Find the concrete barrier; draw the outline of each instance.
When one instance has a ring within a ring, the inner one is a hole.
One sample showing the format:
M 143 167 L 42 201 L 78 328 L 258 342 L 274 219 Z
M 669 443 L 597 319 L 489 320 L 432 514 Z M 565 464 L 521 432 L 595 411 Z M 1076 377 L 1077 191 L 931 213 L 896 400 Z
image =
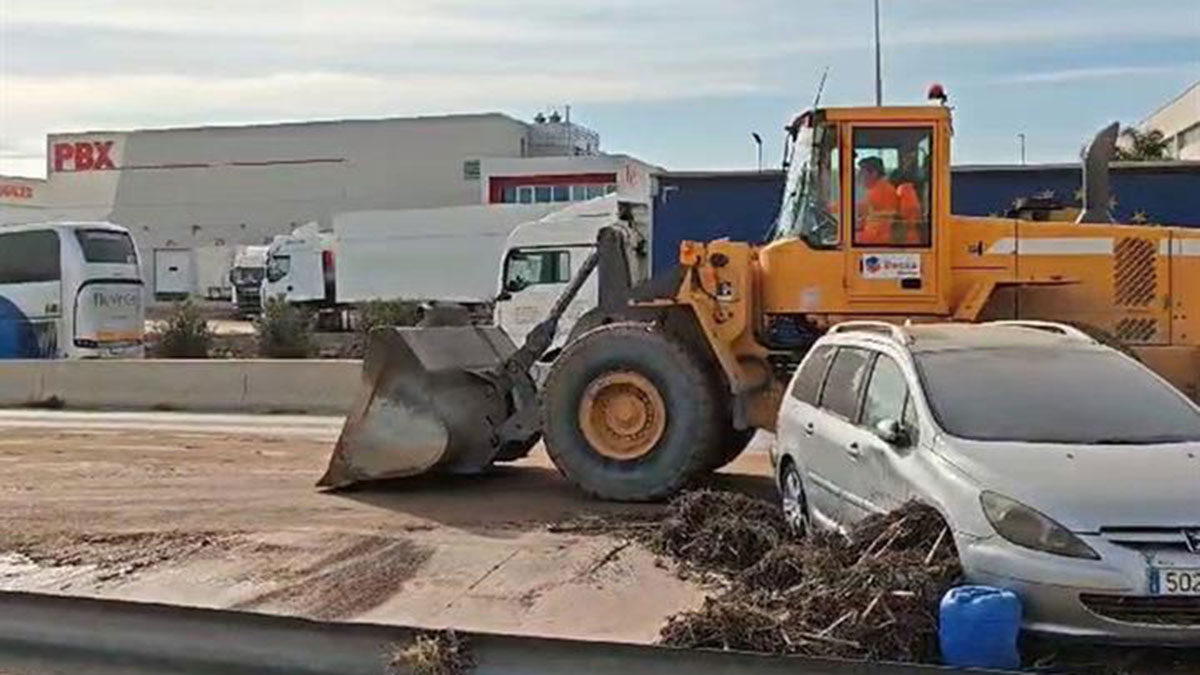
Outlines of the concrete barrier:
M 79 361 L 0 361 L 0 406 L 12 407 L 51 403 L 71 408 L 94 409 L 151 409 L 187 411 L 340 414 L 348 411 L 360 381 L 361 361 L 353 360 L 83 360 Z

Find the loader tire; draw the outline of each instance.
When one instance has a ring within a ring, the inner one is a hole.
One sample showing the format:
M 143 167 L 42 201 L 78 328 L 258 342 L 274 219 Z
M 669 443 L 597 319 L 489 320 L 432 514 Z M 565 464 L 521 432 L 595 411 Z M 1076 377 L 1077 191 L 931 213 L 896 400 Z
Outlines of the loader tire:
M 757 428 L 737 429 L 729 422 L 724 428 L 720 443 L 715 449 L 708 467 L 712 471 L 719 470 L 733 461 L 744 451 L 756 434 Z
M 650 324 L 620 323 L 595 328 L 567 347 L 557 359 L 543 389 L 543 434 L 549 455 L 562 474 L 592 496 L 615 501 L 651 501 L 670 497 L 708 467 L 717 440 L 722 437 L 720 399 L 701 360 L 683 344 Z

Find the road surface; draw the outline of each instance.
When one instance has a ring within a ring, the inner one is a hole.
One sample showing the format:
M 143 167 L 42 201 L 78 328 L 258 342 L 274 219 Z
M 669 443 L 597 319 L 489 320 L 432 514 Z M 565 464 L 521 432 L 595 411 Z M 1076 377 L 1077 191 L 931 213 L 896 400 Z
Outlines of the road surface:
M 640 546 L 614 536 L 590 534 L 567 525 L 598 516 L 657 513 L 657 506 L 607 504 L 586 499 L 559 476 L 542 452 L 477 479 L 415 479 L 352 492 L 321 493 L 312 486 L 323 469 L 341 422 L 339 418 L 158 413 L 101 413 L 13 410 L 0 412 L 0 589 L 161 602 L 347 620 L 639 642 L 653 642 L 666 616 L 701 603 L 704 589 L 684 579 Z M 770 494 L 764 453 L 751 451 L 718 480 L 728 486 Z

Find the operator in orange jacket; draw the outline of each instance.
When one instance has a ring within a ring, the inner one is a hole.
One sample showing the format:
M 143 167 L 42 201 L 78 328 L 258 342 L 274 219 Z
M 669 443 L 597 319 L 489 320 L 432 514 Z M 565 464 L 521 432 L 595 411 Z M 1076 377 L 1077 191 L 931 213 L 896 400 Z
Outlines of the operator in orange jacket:
M 882 160 L 877 157 L 866 157 L 858 163 L 858 180 L 865 193 L 856 205 L 856 243 L 862 245 L 891 245 L 905 243 L 896 238 L 894 233 L 900 206 L 900 200 L 896 187 L 886 178 Z

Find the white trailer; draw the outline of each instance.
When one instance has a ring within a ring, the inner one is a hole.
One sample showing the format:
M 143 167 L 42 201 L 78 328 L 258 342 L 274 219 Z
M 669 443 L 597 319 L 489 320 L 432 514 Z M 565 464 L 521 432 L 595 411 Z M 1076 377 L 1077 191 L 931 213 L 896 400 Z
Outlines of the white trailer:
M 504 204 L 409 210 L 363 211 L 338 214 L 333 221 L 333 239 L 336 303 L 353 304 L 376 300 L 442 301 L 470 306 L 489 303 L 496 295 L 496 262 L 502 256 L 507 238 L 518 225 L 541 217 L 562 205 L 548 204 L 524 205 Z

